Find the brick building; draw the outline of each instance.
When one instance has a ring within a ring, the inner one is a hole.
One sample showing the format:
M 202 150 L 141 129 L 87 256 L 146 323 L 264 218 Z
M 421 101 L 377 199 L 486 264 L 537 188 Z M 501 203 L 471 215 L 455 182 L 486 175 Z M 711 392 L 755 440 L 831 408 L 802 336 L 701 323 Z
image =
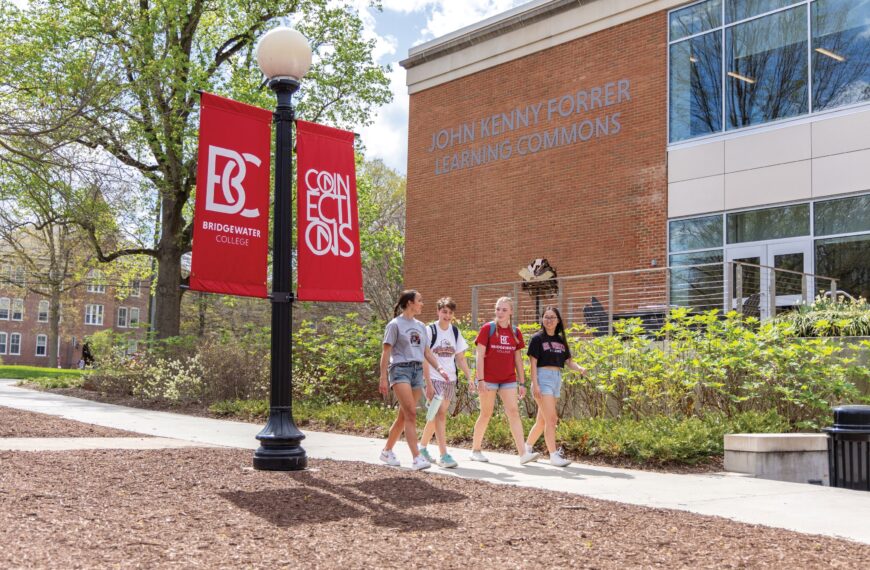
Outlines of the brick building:
M 131 341 L 141 340 L 145 336 L 148 313 L 149 285 L 147 281 L 136 280 L 124 282 L 105 277 L 98 269 L 87 273 L 86 280 L 61 299 L 60 335 L 53 349 L 57 351 L 58 366 L 65 368 L 75 367 L 82 355 L 83 339 L 96 332 L 108 329 L 121 333 L 128 333 Z M 0 268 L 0 358 L 4 364 L 47 366 L 50 334 L 49 299 L 32 291 L 27 285 L 32 276 L 27 274 L 23 267 L 7 261 Z
M 870 287 L 870 3 L 835 0 L 791 1 L 707 0 L 691 3 L 675 0 L 539 0 L 413 48 L 404 62 L 410 96 L 405 282 L 430 300 L 449 293 L 468 311 L 472 285 L 510 281 L 534 258 L 546 257 L 562 276 L 736 261 L 835 277 L 843 290 L 867 297 Z

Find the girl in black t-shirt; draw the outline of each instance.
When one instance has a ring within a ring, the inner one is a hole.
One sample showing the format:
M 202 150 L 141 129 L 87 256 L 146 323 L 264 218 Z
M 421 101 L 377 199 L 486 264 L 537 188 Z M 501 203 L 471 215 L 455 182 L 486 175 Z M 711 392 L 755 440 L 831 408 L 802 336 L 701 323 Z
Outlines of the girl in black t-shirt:
M 538 407 L 536 422 L 530 432 L 526 442 L 527 452 L 531 450 L 543 432 L 550 457 L 551 464 L 562 467 L 571 463 L 565 459 L 561 450 L 556 447 L 555 431 L 558 418 L 556 407 L 556 400 L 560 395 L 562 369 L 566 366 L 570 369 L 585 374 L 585 370 L 572 360 L 565 333 L 562 319 L 557 307 L 547 306 L 542 315 L 542 330 L 532 336 L 527 351 L 530 361 L 532 392 Z

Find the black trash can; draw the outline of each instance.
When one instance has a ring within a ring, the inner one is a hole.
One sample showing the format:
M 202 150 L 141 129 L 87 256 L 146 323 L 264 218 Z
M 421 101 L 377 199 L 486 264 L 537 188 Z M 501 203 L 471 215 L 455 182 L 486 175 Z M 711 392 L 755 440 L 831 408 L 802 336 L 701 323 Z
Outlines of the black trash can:
M 849 405 L 834 408 L 834 425 L 824 430 L 828 435 L 828 450 L 830 486 L 859 490 L 870 491 L 870 406 Z

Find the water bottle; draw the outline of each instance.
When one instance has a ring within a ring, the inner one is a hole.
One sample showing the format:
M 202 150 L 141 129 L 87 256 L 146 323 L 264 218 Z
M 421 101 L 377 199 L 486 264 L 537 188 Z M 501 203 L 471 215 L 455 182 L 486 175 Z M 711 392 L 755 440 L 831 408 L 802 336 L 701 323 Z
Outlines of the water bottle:
M 444 397 L 440 394 L 436 394 L 429 403 L 426 416 L 427 422 L 432 421 L 435 417 L 440 407 Z

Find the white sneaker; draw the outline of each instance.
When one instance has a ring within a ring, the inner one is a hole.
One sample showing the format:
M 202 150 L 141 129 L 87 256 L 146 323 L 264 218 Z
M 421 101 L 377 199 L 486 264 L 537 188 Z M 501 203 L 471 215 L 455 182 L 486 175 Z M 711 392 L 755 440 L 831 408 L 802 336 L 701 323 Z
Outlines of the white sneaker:
M 413 461 L 411 468 L 414 470 L 422 470 L 427 469 L 431 467 L 431 463 L 425 459 L 422 455 L 418 455 Z
M 475 461 L 487 463 L 489 462 L 488 458 L 487 457 L 483 455 L 481 451 L 473 451 L 470 456 L 470 460 Z
M 561 449 L 550 454 L 550 463 L 555 466 L 560 467 L 564 467 L 572 463 L 563 456 Z
M 392 450 L 388 450 L 384 449 L 380 454 L 379 459 L 386 464 L 390 466 L 401 466 L 399 461 Z
M 533 453 L 534 451 L 533 447 L 527 443 L 525 443 L 525 452 L 528 453 Z
M 523 465 L 536 460 L 540 455 L 539 453 L 535 452 L 525 452 L 520 458 L 520 464 L 524 464 Z

